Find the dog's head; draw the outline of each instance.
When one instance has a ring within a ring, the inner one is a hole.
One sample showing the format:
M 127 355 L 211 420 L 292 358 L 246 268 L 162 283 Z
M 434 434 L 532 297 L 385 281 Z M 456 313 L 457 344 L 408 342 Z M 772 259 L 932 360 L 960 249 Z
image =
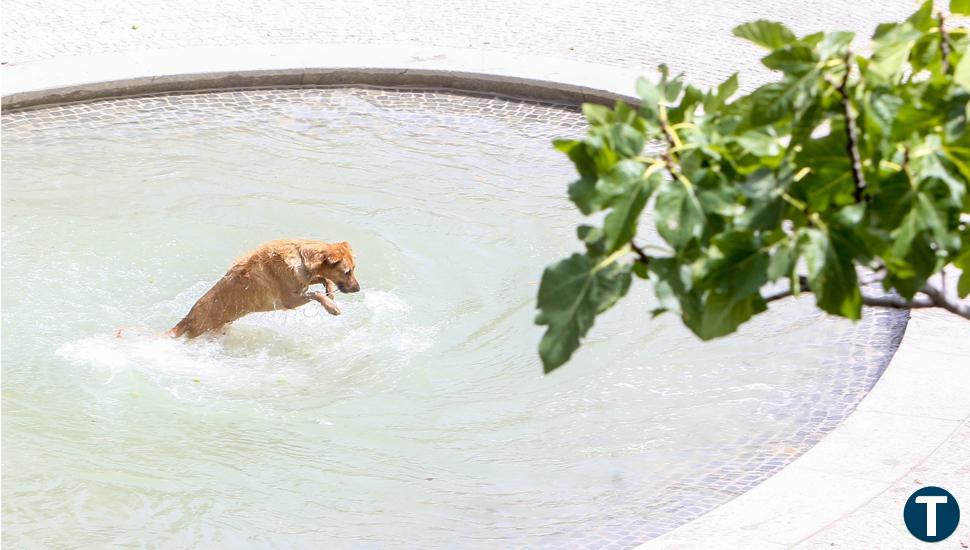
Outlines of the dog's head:
M 346 241 L 338 243 L 326 244 L 304 253 L 304 263 L 313 276 L 312 283 L 320 283 L 327 279 L 333 281 L 341 292 L 348 293 L 354 293 L 360 291 L 360 285 L 355 276 L 355 262 L 350 245 Z

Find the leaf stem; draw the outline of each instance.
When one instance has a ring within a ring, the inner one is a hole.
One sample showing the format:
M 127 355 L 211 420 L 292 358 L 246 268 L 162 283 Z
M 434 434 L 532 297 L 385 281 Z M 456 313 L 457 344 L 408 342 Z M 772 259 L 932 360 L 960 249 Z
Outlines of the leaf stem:
M 782 192 L 781 197 L 787 202 L 803 213 L 807 213 L 807 205 L 803 202 L 796 199 L 786 192 Z
M 660 169 L 665 167 L 665 162 L 662 160 L 658 160 L 646 168 L 642 176 L 642 179 L 646 180 L 656 171 Z
M 617 250 L 597 264 L 593 269 L 594 273 L 598 272 L 609 265 L 615 262 L 619 258 L 629 253 L 631 249 L 632 242 Z
M 668 144 L 668 148 L 671 149 L 679 150 L 683 148 L 683 144 L 680 140 L 678 135 L 671 127 L 668 120 L 666 106 L 662 103 L 658 103 L 659 118 L 663 132 Z
M 689 128 L 693 129 L 698 130 L 698 127 L 694 124 L 690 122 L 681 122 L 671 126 L 670 128 L 675 131 L 684 128 Z
M 808 215 L 808 220 L 811 226 L 819 227 L 821 229 L 828 232 L 828 228 L 826 223 L 822 219 L 820 215 L 816 212 L 809 212 Z
M 667 141 L 667 149 L 680 149 L 684 147 L 684 144 L 680 142 L 680 137 L 670 126 L 670 122 L 667 118 L 667 106 L 662 103 L 658 103 L 657 106 L 660 117 L 660 128 L 663 129 L 664 137 Z
M 671 127 L 668 120 L 666 108 L 663 103 L 658 103 L 660 124 L 666 140 L 668 147 L 667 151 L 664 151 L 661 156 L 671 177 L 677 180 L 683 184 L 687 190 L 693 194 L 693 184 L 683 174 L 679 169 L 677 165 L 677 158 L 676 153 L 684 148 L 683 144 L 680 140 L 676 133 Z

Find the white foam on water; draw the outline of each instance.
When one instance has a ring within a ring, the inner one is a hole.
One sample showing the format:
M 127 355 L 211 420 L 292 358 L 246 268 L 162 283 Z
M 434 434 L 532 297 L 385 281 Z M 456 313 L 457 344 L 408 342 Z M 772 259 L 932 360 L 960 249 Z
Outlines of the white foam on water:
M 295 310 L 252 314 L 234 323 L 225 335 L 205 336 L 192 340 L 168 338 L 162 331 L 144 328 L 125 329 L 120 338 L 111 333 L 96 334 L 63 343 L 55 353 L 74 365 L 91 369 L 91 374 L 104 384 L 132 383 L 130 375 L 145 377 L 151 384 L 164 389 L 180 400 L 198 400 L 213 392 L 242 397 L 266 387 L 284 382 L 294 388 L 324 382 L 332 384 L 351 383 L 365 370 L 371 383 L 382 380 L 392 383 L 394 372 L 407 367 L 413 357 L 430 348 L 434 341 L 435 329 L 411 321 L 411 306 L 391 291 L 364 290 L 358 299 L 342 301 L 338 295 L 343 312 L 340 316 L 329 315 L 319 304 L 311 303 Z M 185 308 L 176 308 L 170 303 L 159 304 L 158 309 L 167 312 L 177 309 L 187 310 L 203 285 L 199 284 L 173 299 Z
M 280 311 L 253 314 L 238 321 L 236 328 L 254 338 L 259 338 L 284 336 L 291 344 L 305 346 L 304 350 L 313 350 L 323 355 L 339 355 L 345 359 L 368 357 L 391 351 L 408 358 L 426 350 L 432 345 L 436 329 L 414 323 L 410 318 L 411 306 L 392 292 L 380 290 L 366 290 L 361 292 L 362 298 L 352 301 L 341 301 L 339 294 L 337 299 L 342 311 L 341 316 L 332 316 L 316 303 L 311 303 L 294 310 Z M 257 327 L 262 330 L 258 333 L 252 329 Z

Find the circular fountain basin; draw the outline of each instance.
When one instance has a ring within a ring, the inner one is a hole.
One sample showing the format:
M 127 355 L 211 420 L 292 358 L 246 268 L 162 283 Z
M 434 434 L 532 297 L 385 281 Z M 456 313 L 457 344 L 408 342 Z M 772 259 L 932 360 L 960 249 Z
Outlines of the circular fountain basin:
M 868 311 L 859 325 L 821 315 L 809 297 L 778 304 L 731 337 L 701 344 L 672 316 L 649 320 L 653 292 L 640 281 L 622 303 L 601 318 L 571 363 L 544 377 L 535 349 L 542 330 L 532 324 L 537 284 L 544 266 L 578 248 L 573 232 L 580 218 L 565 196 L 573 168 L 549 140 L 583 135 L 583 118 L 571 107 L 429 91 L 346 88 L 236 91 L 121 99 L 11 113 L 3 115 L 3 542 L 22 547 L 133 545 L 166 546 L 394 547 L 635 545 L 682 524 L 756 485 L 804 452 L 849 414 L 885 368 L 906 324 L 905 313 Z M 363 291 L 337 297 L 344 314 L 335 318 L 313 303 L 296 310 L 252 315 L 234 324 L 224 336 L 182 342 L 162 336 L 238 256 L 262 242 L 286 236 L 351 242 Z

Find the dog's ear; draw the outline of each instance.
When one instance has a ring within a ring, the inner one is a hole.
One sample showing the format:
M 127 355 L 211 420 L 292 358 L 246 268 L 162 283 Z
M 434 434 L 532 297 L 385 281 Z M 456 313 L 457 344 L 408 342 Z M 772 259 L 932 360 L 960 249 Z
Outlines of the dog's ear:
M 324 266 L 324 262 L 327 261 L 324 252 L 316 248 L 308 247 L 300 247 L 300 255 L 306 269 L 311 273 L 317 273 Z
M 336 265 L 350 256 L 350 248 L 349 243 L 345 242 L 336 243 L 325 249 L 324 257 L 326 262 L 332 265 Z

